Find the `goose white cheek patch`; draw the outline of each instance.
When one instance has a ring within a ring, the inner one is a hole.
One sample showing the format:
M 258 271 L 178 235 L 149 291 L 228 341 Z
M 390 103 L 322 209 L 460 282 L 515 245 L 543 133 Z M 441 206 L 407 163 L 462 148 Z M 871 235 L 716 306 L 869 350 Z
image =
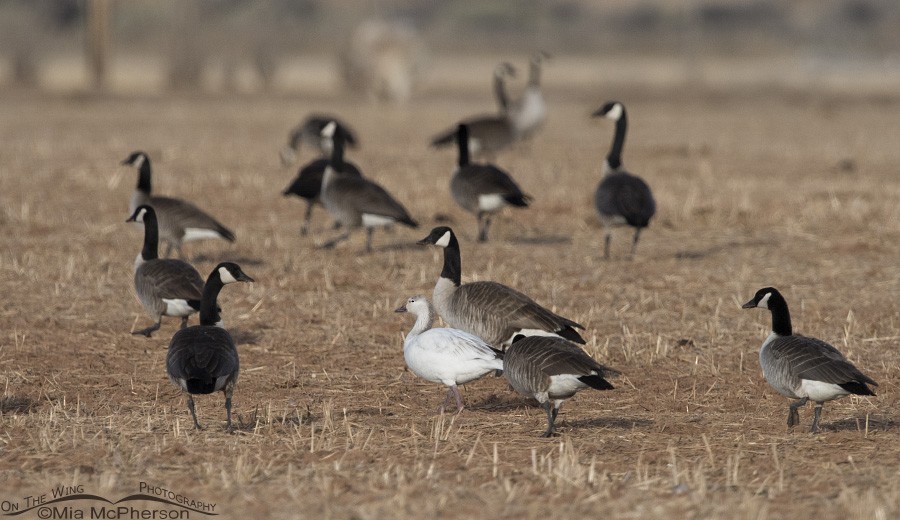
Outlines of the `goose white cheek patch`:
M 449 245 L 450 241 L 450 232 L 448 231 L 444 233 L 444 234 L 439 240 L 435 242 L 435 245 L 441 247 L 446 247 Z
M 617 121 L 621 118 L 623 110 L 622 105 L 617 102 L 605 115 L 605 117 L 612 120 Z
M 145 161 L 146 160 L 144 155 L 138 155 L 135 160 L 133 164 L 134 168 L 140 169 L 143 165 Z
M 766 293 L 766 295 L 758 302 L 757 307 L 767 309 L 768 307 L 768 302 L 770 298 L 772 293 Z
M 218 270 L 221 281 L 225 284 L 234 283 L 238 281 L 232 274 L 229 270 L 224 267 L 220 267 Z
M 328 138 L 333 138 L 335 134 L 336 124 L 333 120 L 323 127 L 321 132 L 321 136 Z

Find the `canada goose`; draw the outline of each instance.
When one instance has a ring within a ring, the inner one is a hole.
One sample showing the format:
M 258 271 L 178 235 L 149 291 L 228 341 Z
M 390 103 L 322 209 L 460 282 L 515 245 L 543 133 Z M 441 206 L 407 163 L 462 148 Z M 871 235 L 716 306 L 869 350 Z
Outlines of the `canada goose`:
M 197 270 L 185 261 L 174 259 L 158 259 L 158 229 L 156 213 L 151 206 L 140 205 L 127 221 L 132 222 L 143 223 L 145 232 L 143 247 L 135 261 L 134 283 L 137 296 L 144 307 L 156 320 L 154 325 L 131 333 L 136 335 L 140 334 L 148 337 L 161 327 L 162 316 L 182 317 L 181 328 L 187 327 L 188 316 L 200 310 L 204 282 Z
M 810 431 L 816 434 L 823 403 L 851 394 L 862 395 L 876 395 L 867 385 L 879 386 L 876 382 L 861 372 L 833 346 L 818 339 L 793 334 L 788 306 L 785 299 L 775 288 L 767 287 L 757 291 L 754 297 L 743 305 L 744 310 L 757 307 L 770 310 L 772 317 L 772 332 L 763 343 L 759 354 L 761 367 L 766 381 L 779 393 L 791 399 L 799 399 L 790 404 L 787 425 L 792 427 L 799 423 L 798 408 L 805 405 L 809 400 L 815 401 L 814 417 Z
M 319 158 L 311 161 L 300 168 L 296 177 L 292 182 L 283 192 L 283 196 L 295 195 L 306 200 L 307 204 L 301 229 L 301 235 L 307 235 L 314 204 L 321 203 L 320 198 L 322 182 L 325 170 L 331 159 Z M 356 176 L 362 175 L 355 163 L 343 162 L 344 169 L 343 173 Z
M 560 316 L 541 306 L 525 295 L 500 283 L 488 281 L 478 281 L 461 285 L 461 261 L 458 240 L 450 227 L 435 227 L 427 237 L 419 241 L 420 245 L 431 244 L 444 248 L 444 261 L 443 268 L 433 291 L 433 304 L 439 314 L 449 326 L 466 331 L 480 337 L 494 347 L 501 347 L 510 343 L 515 335 L 543 335 L 558 336 L 582 344 L 586 343 L 576 330 L 585 328 L 576 322 Z
M 400 313 L 409 312 L 416 316 L 416 321 L 404 341 L 404 358 L 411 371 L 419 377 L 432 382 L 441 383 L 449 387 L 447 395 L 440 409 L 441 413 L 449 403 L 452 396 L 456 398 L 457 414 L 465 408 L 458 386 L 478 379 L 493 371 L 503 369 L 502 353 L 486 344 L 481 338 L 458 329 L 448 328 L 432 328 L 434 313 L 432 306 L 424 296 L 413 296 L 394 312 Z
M 208 277 L 204 287 L 200 312 L 200 324 L 179 330 L 171 339 L 166 358 L 167 374 L 173 383 L 187 393 L 187 403 L 196 428 L 202 429 L 196 415 L 193 398 L 193 394 L 210 394 L 221 390 L 225 395 L 225 406 L 227 414 L 227 430 L 232 431 L 231 416 L 231 400 L 239 372 L 239 357 L 233 339 L 227 330 L 216 325 L 220 320 L 217 296 L 224 285 L 236 282 L 254 282 L 252 278 L 244 273 L 238 265 L 230 262 L 223 262 L 216 266 Z
M 550 57 L 546 52 L 538 52 L 533 55 L 530 62 L 528 83 L 520 99 L 509 107 L 509 115 L 514 127 L 518 139 L 527 139 L 536 133 L 542 126 L 546 118 L 547 110 L 540 83 L 542 64 L 543 60 Z
M 451 178 L 450 187 L 454 200 L 467 211 L 476 215 L 478 223 L 478 240 L 482 242 L 487 241 L 487 234 L 491 221 L 491 215 L 507 205 L 522 207 L 528 206 L 530 200 L 506 172 L 491 164 L 475 164 L 470 162 L 468 146 L 468 127 L 464 124 L 460 124 L 457 131 L 458 154 L 458 167 Z
M 589 387 L 601 390 L 607 390 L 615 388 L 604 378 L 619 375 L 618 371 L 600 364 L 589 356 L 579 347 L 562 338 L 543 336 L 522 337 L 518 335 L 504 355 L 504 374 L 513 388 L 521 394 L 535 398 L 546 412 L 548 426 L 542 437 L 548 437 L 553 434 L 555 420 L 562 402 L 581 390 Z
M 612 232 L 612 227 L 626 224 L 635 228 L 630 255 L 634 256 L 640 233 L 643 228 L 647 227 L 656 210 L 656 205 L 649 186 L 640 178 L 625 171 L 622 166 L 621 155 L 627 129 L 627 115 L 623 103 L 610 101 L 591 115 L 595 117 L 603 116 L 616 122 L 615 134 L 609 153 L 604 162 L 602 170 L 603 177 L 596 190 L 594 202 L 601 221 L 605 229 L 604 258 L 609 258 L 609 250 Z
M 218 238 L 234 243 L 235 237 L 233 232 L 191 203 L 180 199 L 151 195 L 151 166 L 149 157 L 144 152 L 136 151 L 123 161 L 121 165 L 131 165 L 138 169 L 139 173 L 137 187 L 130 200 L 129 212 L 133 213 L 141 205 L 153 206 L 157 214 L 160 238 L 167 242 L 166 258 L 170 255 L 174 247 L 179 257 L 183 257 L 182 243 L 199 239 Z
M 345 123 L 330 115 L 312 114 L 305 119 L 302 123 L 294 128 L 289 132 L 287 145 L 281 150 L 280 157 L 284 166 L 289 166 L 294 163 L 297 154 L 303 144 L 317 148 L 323 157 L 328 157 L 331 153 L 331 139 L 323 139 L 321 133 L 323 128 L 331 121 L 335 121 L 337 126 L 336 131 L 343 135 L 345 145 L 351 148 L 357 148 L 358 140 L 354 131 Z
M 367 232 L 366 251 L 370 252 L 374 227 L 400 223 L 413 228 L 419 227 L 417 222 L 412 219 L 404 207 L 379 185 L 362 177 L 344 173 L 347 169 L 343 160 L 343 139 L 341 134 L 335 131 L 336 125 L 330 124 L 323 129 L 323 136 L 333 139 L 333 149 L 330 162 L 323 176 L 321 197 L 323 204 L 334 219 L 338 221 L 345 230 L 342 234 L 322 246 L 329 249 L 348 238 L 354 229 L 365 226 Z
M 435 147 L 449 146 L 455 142 L 458 132 L 458 124 L 465 124 L 469 129 L 469 150 L 472 155 L 493 156 L 499 151 L 511 145 L 517 139 L 515 128 L 509 116 L 509 102 L 505 89 L 505 77 L 514 75 L 515 70 L 510 64 L 503 62 L 496 67 L 494 73 L 494 90 L 499 109 L 499 114 L 473 116 L 460 121 L 457 125 L 434 136 L 431 141 L 431 145 Z

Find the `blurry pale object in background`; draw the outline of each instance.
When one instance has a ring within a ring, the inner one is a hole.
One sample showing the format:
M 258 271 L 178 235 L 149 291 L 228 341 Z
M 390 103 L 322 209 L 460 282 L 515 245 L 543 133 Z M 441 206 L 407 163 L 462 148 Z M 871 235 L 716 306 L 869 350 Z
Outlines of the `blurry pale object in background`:
M 363 94 L 378 100 L 402 103 L 410 99 L 417 82 L 420 78 L 426 55 L 425 46 L 417 31 L 409 25 L 395 21 L 367 20 L 358 25 L 352 34 L 341 56 L 341 67 L 345 83 L 351 91 Z

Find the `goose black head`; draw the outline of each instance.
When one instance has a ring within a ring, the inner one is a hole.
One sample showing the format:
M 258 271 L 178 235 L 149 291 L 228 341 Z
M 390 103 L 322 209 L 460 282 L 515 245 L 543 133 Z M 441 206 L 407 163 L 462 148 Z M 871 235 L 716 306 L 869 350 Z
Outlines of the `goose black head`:
M 600 108 L 592 114 L 592 117 L 604 117 L 616 121 L 622 118 L 625 112 L 624 106 L 621 102 L 615 101 L 611 101 L 606 103 Z
M 142 205 L 137 207 L 133 214 L 125 222 L 132 222 L 143 223 L 147 215 L 155 216 L 155 210 L 150 206 L 146 205 Z
M 742 305 L 742 309 L 759 308 L 769 309 L 769 302 L 773 297 L 784 299 L 774 287 L 767 287 L 758 290 L 752 299 Z
M 255 280 L 241 270 L 240 266 L 232 262 L 222 262 L 216 266 L 215 271 L 217 271 L 220 279 L 224 285 L 225 284 L 239 282 L 254 282 Z
M 451 228 L 446 226 L 440 226 L 432 229 L 429 235 L 416 243 L 419 245 L 435 245 L 441 247 L 446 247 L 449 245 L 454 234 Z
M 146 153 L 142 151 L 136 151 L 131 153 L 128 157 L 121 162 L 121 165 L 130 165 L 139 168 L 149 159 Z

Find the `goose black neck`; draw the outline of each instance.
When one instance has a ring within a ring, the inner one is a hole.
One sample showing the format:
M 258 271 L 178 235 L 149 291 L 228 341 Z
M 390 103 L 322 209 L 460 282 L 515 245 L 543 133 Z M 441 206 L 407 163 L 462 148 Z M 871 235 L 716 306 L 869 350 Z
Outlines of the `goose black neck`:
M 342 172 L 345 170 L 344 155 L 344 141 L 343 137 L 338 129 L 335 129 L 335 132 L 332 138 L 333 145 L 331 158 L 330 160 L 332 168 L 337 172 Z
M 455 286 L 459 287 L 461 284 L 461 258 L 459 246 L 456 236 L 452 233 L 448 244 L 444 249 L 444 263 L 440 277 L 451 280 Z
M 460 125 L 457 132 L 458 158 L 458 166 L 462 167 L 470 165 L 468 128 L 464 125 Z
M 145 235 L 141 255 L 144 261 L 154 260 L 158 258 L 158 248 L 159 238 L 158 221 L 155 212 L 150 209 L 144 212 L 143 220 Z
M 496 71 L 494 78 L 494 94 L 501 109 L 504 113 L 508 110 L 509 102 L 505 87 L 505 81 L 503 75 L 503 71 Z
M 151 184 L 151 170 L 150 159 L 145 156 L 139 168 L 139 173 L 137 185 L 137 189 L 142 192 L 149 195 L 152 189 Z
M 621 116 L 616 122 L 615 132 L 611 147 L 607 159 L 609 166 L 614 170 L 620 168 L 622 163 L 621 156 L 624 145 L 627 129 L 627 114 L 623 111 Z
M 771 295 L 768 301 L 768 306 L 772 315 L 772 331 L 781 336 L 788 336 L 792 335 L 792 328 L 789 310 L 785 299 L 777 292 Z
M 219 315 L 219 308 L 217 304 L 217 298 L 224 284 L 221 280 L 218 269 L 215 269 L 209 276 L 204 286 L 200 309 L 200 324 L 206 326 L 215 326 L 221 319 Z

